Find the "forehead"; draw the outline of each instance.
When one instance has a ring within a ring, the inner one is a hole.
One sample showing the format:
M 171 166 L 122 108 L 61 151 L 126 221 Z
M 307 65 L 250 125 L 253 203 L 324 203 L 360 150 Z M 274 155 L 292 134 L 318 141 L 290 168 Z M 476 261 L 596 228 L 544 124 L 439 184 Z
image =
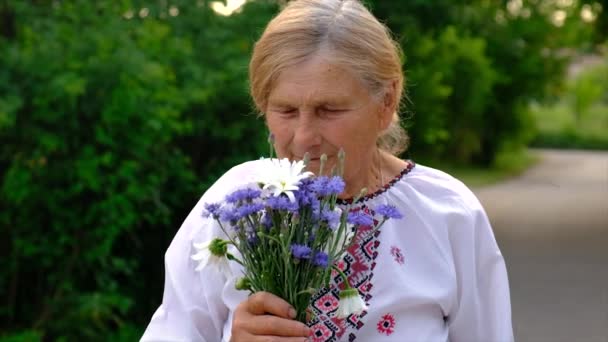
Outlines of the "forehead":
M 287 68 L 280 72 L 269 95 L 269 103 L 296 101 L 311 102 L 344 102 L 358 100 L 368 98 L 369 94 L 360 79 L 355 73 L 344 67 L 331 62 L 328 59 L 321 56 L 316 56 L 303 62 Z

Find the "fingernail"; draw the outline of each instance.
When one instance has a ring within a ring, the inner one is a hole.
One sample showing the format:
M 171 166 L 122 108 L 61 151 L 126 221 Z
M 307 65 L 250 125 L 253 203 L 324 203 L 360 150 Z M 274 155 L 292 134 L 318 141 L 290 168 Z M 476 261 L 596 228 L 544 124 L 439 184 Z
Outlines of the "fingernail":
M 294 308 L 290 308 L 288 313 L 289 317 L 294 318 L 296 318 L 297 314 L 296 310 Z

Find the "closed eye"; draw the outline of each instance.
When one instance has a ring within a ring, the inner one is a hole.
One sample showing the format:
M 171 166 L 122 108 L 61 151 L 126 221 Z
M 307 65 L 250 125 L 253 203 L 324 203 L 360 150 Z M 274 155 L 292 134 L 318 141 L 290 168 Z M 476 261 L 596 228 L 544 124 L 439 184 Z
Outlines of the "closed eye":
M 297 114 L 297 109 L 288 107 L 280 107 L 278 108 L 272 108 L 270 111 L 278 114 L 284 117 L 291 117 Z
M 336 108 L 321 108 L 319 111 L 320 115 L 323 116 L 335 116 L 343 113 L 347 111 L 346 109 Z

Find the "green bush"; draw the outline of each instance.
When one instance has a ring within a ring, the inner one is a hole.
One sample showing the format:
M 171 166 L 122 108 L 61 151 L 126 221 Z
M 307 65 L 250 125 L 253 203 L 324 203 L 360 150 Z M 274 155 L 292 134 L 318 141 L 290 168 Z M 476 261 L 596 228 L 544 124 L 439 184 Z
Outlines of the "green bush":
M 2 17 L 12 17 L 14 35 L 0 37 L 0 190 L 2 253 L 0 279 L 0 293 L 6 304 L 0 311 L 1 330 L 29 329 L 47 339 L 106 340 L 113 329 L 123 331 L 133 322 L 143 325 L 159 302 L 162 285 L 163 251 L 183 219 L 207 185 L 231 164 L 260 156 L 264 143 L 263 123 L 245 115 L 251 112 L 247 95 L 246 63 L 258 20 L 265 22 L 276 9 L 272 6 L 249 6 L 258 17 L 218 17 L 205 7 L 184 7 L 179 18 L 167 16 L 162 7 L 149 7 L 147 16 L 128 14 L 129 2 L 81 0 L 40 5 L 11 0 L 3 9 Z
M 608 62 L 585 70 L 579 75 L 569 82 L 567 90 L 570 95 L 573 109 L 577 122 L 580 122 L 594 104 L 606 99 L 608 95 Z
M 550 15 L 557 5 L 540 2 L 524 2 L 526 13 L 509 12 L 502 2 L 468 1 L 425 1 L 421 0 L 392 2 L 368 0 L 375 13 L 383 18 L 401 42 L 406 55 L 405 66 L 410 100 L 407 105 L 411 119 L 409 123 L 412 140 L 411 155 L 486 166 L 493 165 L 501 151 L 519 149 L 527 144 L 533 136 L 534 122 L 527 109 L 530 100 L 544 98 L 546 92 L 561 81 L 568 60 L 560 53 L 564 46 L 583 44 L 590 35 L 590 25 L 581 25 L 575 20 L 558 29 L 550 22 Z M 574 14 L 578 7 L 574 6 L 569 9 Z
M 410 94 L 414 114 L 411 119 L 410 133 L 413 137 L 413 151 L 424 150 L 435 156 L 450 156 L 455 162 L 468 163 L 474 155 L 480 152 L 481 133 L 483 128 L 484 112 L 488 104 L 496 76 L 485 53 L 485 43 L 482 39 L 459 36 L 455 27 L 449 26 L 434 39 L 427 37 L 419 40 L 417 45 L 413 45 L 408 55 L 408 61 L 412 66 L 409 70 Z
M 533 115 L 538 123 L 537 132 L 531 145 L 539 147 L 608 150 L 608 60 L 607 62 L 588 67 L 567 82 L 560 100 L 555 102 L 535 103 L 530 106 Z

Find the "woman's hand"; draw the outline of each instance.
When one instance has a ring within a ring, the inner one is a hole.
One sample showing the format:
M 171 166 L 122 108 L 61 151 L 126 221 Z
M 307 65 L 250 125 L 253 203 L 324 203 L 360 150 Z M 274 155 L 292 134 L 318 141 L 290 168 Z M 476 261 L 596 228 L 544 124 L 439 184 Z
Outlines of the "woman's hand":
M 311 329 L 304 324 L 293 319 L 296 317 L 296 312 L 292 306 L 280 297 L 267 292 L 259 292 L 250 296 L 236 308 L 233 318 L 231 342 L 256 342 L 260 341 L 301 342 L 306 341 Z

